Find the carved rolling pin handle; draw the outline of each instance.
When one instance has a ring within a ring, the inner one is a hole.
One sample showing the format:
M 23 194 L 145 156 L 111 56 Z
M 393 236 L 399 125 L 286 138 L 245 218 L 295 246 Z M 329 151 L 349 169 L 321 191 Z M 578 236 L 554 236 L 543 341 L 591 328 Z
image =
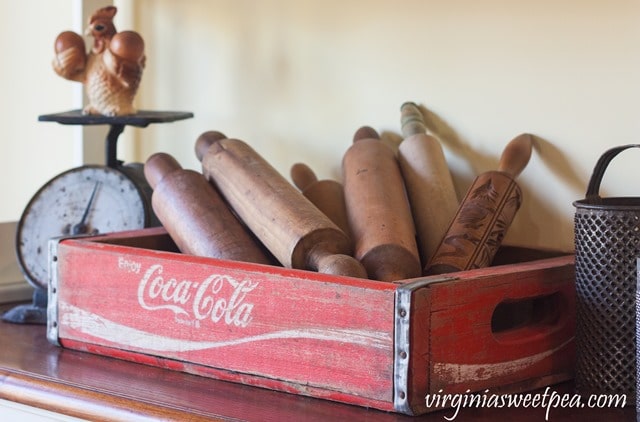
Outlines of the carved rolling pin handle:
M 283 265 L 290 268 L 307 269 L 329 274 L 366 278 L 367 274 L 363 266 L 356 259 L 349 255 L 353 248 L 352 242 L 345 233 L 341 230 L 251 147 L 241 140 L 227 138 L 220 132 L 210 131 L 202 134 L 195 143 L 196 155 L 201 160 L 205 177 L 217 187 L 236 213 Z
M 297 163 L 292 166 L 290 172 L 291 178 L 294 184 L 301 192 L 308 199 L 346 234 L 351 237 L 351 232 L 348 221 L 343 185 L 337 181 L 328 179 L 323 180 L 319 180 L 311 168 L 305 164 L 301 163 Z
M 514 178 L 521 173 L 530 159 L 534 139 L 528 134 L 522 134 L 515 138 L 504 148 L 497 171 L 488 171 L 478 176 L 468 191 L 436 252 L 425 270 L 426 275 L 453 272 L 485 267 L 490 265 L 522 201 L 522 193 Z
M 149 157 L 144 166 L 145 177 L 153 189 L 152 202 L 153 209 L 161 222 L 178 247 L 183 253 L 216 258 L 264 264 L 273 264 L 271 259 L 248 231 L 231 212 L 218 193 L 206 180 L 203 175 L 193 170 L 183 169 L 173 156 L 165 153 L 156 153 Z

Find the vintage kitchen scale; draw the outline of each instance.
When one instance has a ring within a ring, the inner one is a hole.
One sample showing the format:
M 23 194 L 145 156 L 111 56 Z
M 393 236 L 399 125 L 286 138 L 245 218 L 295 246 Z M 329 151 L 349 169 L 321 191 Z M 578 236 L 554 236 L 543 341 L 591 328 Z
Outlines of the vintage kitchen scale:
M 64 236 L 74 236 L 91 235 L 156 226 L 160 225 L 150 205 L 151 189 L 144 176 L 142 163 L 124 163 L 117 159 L 117 141 L 125 126 L 146 127 L 150 124 L 172 122 L 193 117 L 193 113 L 176 111 L 151 111 L 141 110 L 134 114 L 118 116 L 88 115 L 79 110 L 38 116 L 40 121 L 72 125 L 110 125 L 106 140 L 106 165 L 83 165 L 63 172 L 52 179 L 39 189 L 26 206 L 18 224 L 16 234 L 16 252 L 19 265 L 26 279 L 35 288 L 32 303 L 15 307 L 2 316 L 5 321 L 19 323 L 46 324 L 47 287 L 48 283 L 48 239 Z

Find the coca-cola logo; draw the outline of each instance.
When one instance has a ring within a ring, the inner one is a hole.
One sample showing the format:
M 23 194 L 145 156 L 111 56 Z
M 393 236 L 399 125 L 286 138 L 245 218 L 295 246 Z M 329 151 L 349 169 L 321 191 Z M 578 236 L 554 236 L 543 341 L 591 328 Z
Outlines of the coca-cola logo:
M 194 281 L 186 279 L 180 280 L 176 278 L 163 275 L 163 266 L 158 264 L 149 267 L 144 274 L 138 285 L 138 302 L 144 310 L 155 311 L 164 309 L 173 311 L 177 322 L 187 325 L 199 327 L 201 321 L 210 321 L 215 324 L 222 323 L 239 327 L 247 327 L 252 319 L 252 312 L 254 305 L 246 300 L 247 295 L 257 287 L 259 283 L 245 278 L 240 281 L 230 276 L 213 274 L 201 281 Z

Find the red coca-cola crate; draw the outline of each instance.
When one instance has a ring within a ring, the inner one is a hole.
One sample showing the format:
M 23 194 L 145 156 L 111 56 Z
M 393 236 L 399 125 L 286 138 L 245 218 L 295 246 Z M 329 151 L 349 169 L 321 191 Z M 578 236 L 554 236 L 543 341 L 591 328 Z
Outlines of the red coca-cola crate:
M 575 311 L 574 255 L 504 246 L 490 268 L 399 281 L 391 283 L 332 276 L 306 271 L 178 254 L 169 236 L 161 227 L 94 237 L 51 240 L 48 337 L 50 341 L 61 346 L 220 379 L 298 394 L 413 415 L 428 412 L 425 396 L 436 393 L 464 393 L 470 391 L 519 392 L 569 379 L 573 376 Z

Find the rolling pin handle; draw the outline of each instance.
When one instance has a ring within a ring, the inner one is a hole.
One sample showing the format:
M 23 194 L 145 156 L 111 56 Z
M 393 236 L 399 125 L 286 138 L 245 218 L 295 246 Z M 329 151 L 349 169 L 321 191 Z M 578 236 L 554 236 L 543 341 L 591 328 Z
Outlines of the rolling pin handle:
M 528 163 L 532 154 L 533 144 L 533 135 L 526 133 L 519 135 L 510 141 L 504 149 L 500 159 L 498 170 L 499 171 L 509 174 L 512 178 L 516 178 L 524 169 Z
M 363 265 L 353 257 L 345 254 L 335 254 L 322 249 L 321 248 L 321 244 L 309 254 L 309 268 L 315 269 L 320 273 L 343 276 L 346 276 L 367 279 L 367 273 Z
M 425 134 L 427 130 L 422 113 L 417 105 L 412 102 L 404 102 L 401 107 L 401 128 L 404 139 L 417 134 Z
M 200 162 L 206 154 L 210 147 L 215 143 L 223 139 L 228 138 L 224 134 L 218 131 L 208 131 L 201 134 L 197 139 L 195 145 L 195 150 L 196 156 Z
M 149 157 L 144 167 L 144 174 L 151 188 L 155 189 L 156 187 L 166 175 L 183 168 L 181 166 L 173 156 L 160 152 Z
M 354 143 L 364 139 L 380 139 L 380 137 L 376 130 L 374 129 L 369 126 L 362 126 L 356 131 L 354 135 L 353 140 Z
M 309 187 L 314 183 L 318 181 L 317 177 L 313 171 L 310 167 L 303 163 L 295 163 L 292 167 L 290 171 L 290 175 L 293 182 L 296 187 L 303 191 Z

